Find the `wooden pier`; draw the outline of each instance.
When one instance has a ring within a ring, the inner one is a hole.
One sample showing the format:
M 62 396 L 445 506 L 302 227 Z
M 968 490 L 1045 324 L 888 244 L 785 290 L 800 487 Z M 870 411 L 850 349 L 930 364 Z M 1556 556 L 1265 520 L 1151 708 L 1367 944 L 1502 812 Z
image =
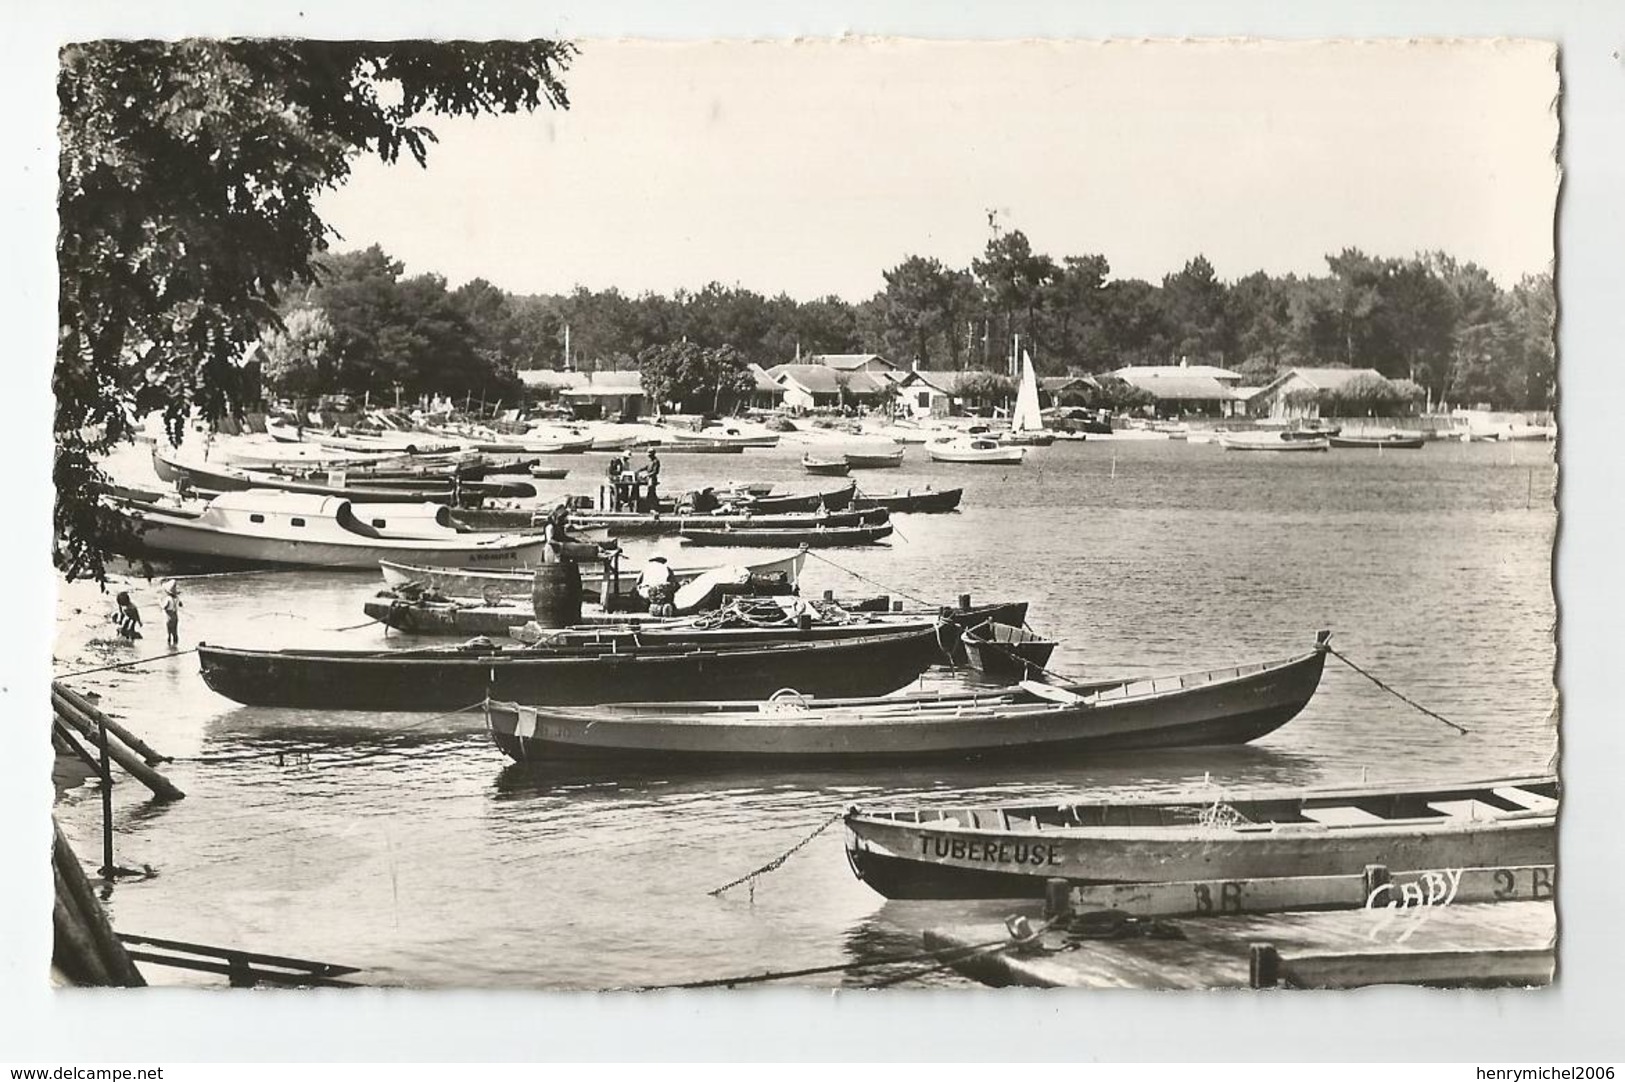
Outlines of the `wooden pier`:
M 960 923 L 925 930 L 924 945 L 963 975 L 993 986 L 1172 989 L 1272 987 L 1345 988 L 1379 984 L 1463 986 L 1538 986 L 1550 983 L 1555 969 L 1556 917 L 1551 867 L 1450 870 L 1389 880 L 1383 869 L 1368 869 L 1366 875 L 1097 887 L 1057 886 L 1043 909 L 1035 903 L 979 902 Z M 997 949 L 973 949 L 1002 938 L 1009 944 Z

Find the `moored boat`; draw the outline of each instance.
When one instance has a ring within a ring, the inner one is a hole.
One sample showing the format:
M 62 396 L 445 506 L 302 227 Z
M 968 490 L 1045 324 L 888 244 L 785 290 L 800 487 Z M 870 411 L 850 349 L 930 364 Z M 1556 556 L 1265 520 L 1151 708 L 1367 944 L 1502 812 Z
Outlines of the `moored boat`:
M 492 699 L 554 704 L 590 704 L 637 699 L 685 699 L 704 693 L 740 698 L 764 698 L 787 686 L 822 695 L 881 695 L 909 684 L 941 655 L 934 628 L 905 635 L 877 635 L 838 640 L 695 649 L 688 645 L 627 647 L 619 643 L 501 649 L 481 642 L 450 648 L 387 651 L 244 650 L 201 644 L 197 647 L 203 681 L 217 693 L 246 705 L 372 710 L 440 710 L 464 708 Z
M 1141 690 L 1150 680 L 1059 686 L 1032 684 L 977 693 L 925 694 L 828 700 L 810 699 L 798 689 L 758 702 L 627 703 L 613 708 L 556 710 L 535 705 L 488 704 L 488 720 L 494 740 L 513 759 L 542 761 L 575 755 L 649 756 L 694 761 L 741 758 L 873 763 L 978 759 L 1051 761 L 1056 756 L 1126 748 L 1239 743 L 1279 727 L 1298 713 L 1317 689 L 1325 654 L 1318 645 L 1313 652 L 1280 661 L 1163 679 L 1158 691 Z
M 383 529 L 357 515 L 357 505 L 344 499 L 270 490 L 249 490 L 222 494 L 200 507 L 159 505 L 113 500 L 109 504 L 134 523 L 142 552 L 236 566 L 268 565 L 371 569 L 382 559 L 396 559 L 419 565 L 523 566 L 541 558 L 545 543 L 537 536 L 461 533 L 449 527 L 433 536 L 421 517 L 405 512 L 414 523 L 412 534 L 391 534 L 387 529 L 388 517 L 403 513 L 403 504 L 368 512 L 368 519 L 386 522 Z
M 1040 677 L 1045 670 L 1058 643 L 1054 640 L 1044 638 L 1024 628 L 988 620 L 967 630 L 961 639 L 971 667 L 986 677 L 1015 680 Z
M 753 432 L 731 425 L 698 429 L 669 428 L 670 434 L 677 445 L 718 444 L 741 447 L 770 448 L 778 446 L 780 438 L 778 434 L 770 431 Z
M 853 498 L 853 506 L 857 508 L 882 507 L 892 513 L 944 513 L 956 510 L 962 498 L 963 489 L 958 487 L 934 491 L 928 486 L 920 491 L 865 492 Z
M 377 562 L 386 585 L 393 589 L 415 585 L 447 595 L 473 597 L 530 597 L 533 586 L 534 569 L 488 570 L 480 568 L 432 566 L 383 559 Z M 799 552 L 766 560 L 754 560 L 740 564 L 752 575 L 785 575 L 792 586 L 798 581 L 807 554 Z M 670 566 L 672 577 L 680 587 L 726 564 L 711 563 L 697 566 Z M 602 566 L 586 563 L 580 569 L 584 592 L 594 597 L 601 592 L 605 572 Z M 619 574 L 611 574 L 611 584 L 619 596 L 634 592 L 638 576 L 635 570 L 621 568 Z
M 1304 438 L 1291 435 L 1282 430 L 1221 432 L 1218 437 L 1221 445 L 1225 450 L 1276 452 L 1305 452 L 1328 451 L 1330 444 L 1327 438 L 1318 436 Z
M 1540 776 L 1444 784 L 1232 792 L 1218 788 L 1167 798 L 889 810 L 854 808 L 847 813 L 847 855 L 856 875 L 880 893 L 891 898 L 1036 897 L 1050 877 L 1086 884 L 1145 883 L 1360 874 L 1367 866 L 1380 865 L 1392 872 L 1553 864 L 1559 788 L 1554 777 Z
M 803 470 L 810 474 L 826 476 L 843 476 L 849 473 L 851 467 L 844 458 L 829 459 L 825 458 L 816 458 L 811 455 L 804 455 L 801 461 Z
M 1018 465 L 1023 461 L 1027 449 L 1017 446 L 1005 446 L 996 440 L 983 437 L 942 437 L 926 444 L 927 453 L 934 461 L 957 463 L 1003 465 Z
M 899 468 L 902 464 L 906 448 L 898 447 L 894 450 L 866 452 L 867 451 L 847 452 L 844 456 L 847 465 L 852 469 L 866 469 Z
M 1330 447 L 1344 449 L 1421 449 L 1427 440 L 1422 432 L 1405 432 L 1389 430 L 1366 430 L 1327 436 Z
M 761 514 L 750 511 L 709 514 L 581 511 L 572 516 L 573 523 L 587 527 L 602 527 L 615 536 L 639 536 L 676 535 L 687 529 L 720 529 L 733 527 L 771 529 L 807 529 L 880 525 L 887 521 L 890 513 L 884 508 L 877 507 L 854 510 L 832 511 L 801 511 Z
M 784 513 L 788 512 L 839 511 L 848 507 L 856 491 L 856 481 L 850 481 L 838 488 L 807 494 L 754 496 L 733 501 L 737 507 L 755 514 Z
M 719 528 L 684 527 L 678 534 L 688 544 L 703 546 L 762 547 L 785 548 L 803 547 L 814 548 L 839 547 L 872 544 L 892 535 L 893 527 L 888 523 L 875 525 L 798 528 L 774 528 L 730 525 Z

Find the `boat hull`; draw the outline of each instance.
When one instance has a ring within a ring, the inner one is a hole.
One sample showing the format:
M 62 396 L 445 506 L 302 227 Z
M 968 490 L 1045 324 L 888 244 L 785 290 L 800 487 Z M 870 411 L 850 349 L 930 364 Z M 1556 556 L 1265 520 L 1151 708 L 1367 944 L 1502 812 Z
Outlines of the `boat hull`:
M 706 529 L 686 528 L 678 532 L 683 541 L 690 545 L 715 547 L 814 548 L 842 547 L 873 544 L 891 535 L 893 528 L 890 524 L 805 529 L 739 528 Z
M 628 513 L 578 513 L 572 520 L 585 527 L 606 529 L 612 536 L 634 536 L 677 535 L 687 529 L 721 529 L 736 528 L 813 530 L 822 527 L 845 527 L 884 524 L 891 513 L 883 508 L 868 508 L 859 510 L 830 512 L 787 512 L 780 514 L 685 515 L 678 513 L 659 515 Z
M 752 759 L 816 762 L 1042 761 L 1115 749 L 1241 743 L 1278 728 L 1301 710 L 1317 687 L 1324 656 L 1318 651 L 1231 682 L 1189 692 L 1178 703 L 1106 699 L 1098 703 L 981 704 L 973 699 L 934 703 L 929 700 L 810 705 L 805 709 L 750 708 L 673 710 L 535 710 L 522 714 L 516 705 L 488 704 L 488 724 L 494 740 L 509 756 L 522 761 L 583 757 L 670 758 L 700 761 Z
M 489 590 L 502 597 L 530 597 L 533 587 L 533 569 L 497 570 L 412 565 L 404 561 L 386 559 L 377 562 L 387 586 L 396 589 L 414 583 L 441 593 L 454 596 L 485 597 Z M 806 555 L 797 553 L 783 558 L 751 562 L 745 566 L 753 575 L 784 574 L 793 586 L 797 581 Z M 603 566 L 584 563 L 580 568 L 584 591 L 594 595 L 601 591 L 604 577 Z M 611 578 L 619 597 L 634 593 L 638 575 L 636 571 L 623 568 L 620 574 Z M 671 568 L 674 581 L 681 586 L 714 569 L 716 564 L 702 567 Z
M 1327 438 L 1331 447 L 1341 449 L 1421 449 L 1426 441 L 1424 436 L 1367 438 L 1356 436 L 1335 436 Z
M 292 540 L 248 535 L 215 529 L 182 520 L 162 520 L 150 515 L 138 515 L 140 550 L 151 555 L 188 558 L 214 566 L 264 567 L 279 566 L 371 571 L 383 560 L 396 560 L 420 565 L 489 567 L 495 569 L 521 567 L 541 560 L 545 544 L 541 538 L 512 538 L 512 543 L 475 545 L 450 542 L 431 544 L 415 539 L 358 539 L 355 543 Z
M 1180 798 L 1051 805 L 871 812 L 855 808 L 847 815 L 847 854 L 857 876 L 889 898 L 1037 897 L 1050 877 L 1082 884 L 1125 884 L 1361 874 L 1366 867 L 1379 864 L 1394 873 L 1444 869 L 1553 864 L 1556 856 L 1557 783 L 1552 777 L 1481 782 L 1458 786 L 1230 794 L 1220 790 Z
M 498 652 L 281 652 L 228 650 L 201 644 L 198 649 L 203 680 L 215 692 L 246 705 L 371 710 L 440 710 L 470 707 L 489 698 L 543 704 L 592 704 L 640 699 L 670 700 L 717 694 L 741 698 L 764 698 L 787 686 L 818 695 L 882 695 L 911 683 L 940 655 L 934 630 L 912 634 L 726 649 L 589 647 Z
M 857 508 L 880 507 L 893 514 L 904 513 L 947 513 L 957 509 L 963 494 L 962 487 L 935 491 L 892 493 L 867 493 L 854 499 L 853 506 Z
M 987 450 L 976 450 L 945 448 L 927 445 L 927 453 L 933 461 L 949 463 L 1006 466 L 1021 465 L 1025 456 L 1025 447 L 1003 447 Z

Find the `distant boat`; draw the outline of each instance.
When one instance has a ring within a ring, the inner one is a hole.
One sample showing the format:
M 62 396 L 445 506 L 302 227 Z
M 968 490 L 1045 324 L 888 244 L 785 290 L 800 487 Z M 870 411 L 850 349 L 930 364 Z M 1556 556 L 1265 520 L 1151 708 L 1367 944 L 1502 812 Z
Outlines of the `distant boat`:
M 838 488 L 809 494 L 753 496 L 748 499 L 737 501 L 739 508 L 753 514 L 779 513 L 816 510 L 837 511 L 848 507 L 856 491 L 856 482 L 850 481 Z
M 1013 445 L 1034 446 L 1046 446 L 1054 441 L 1054 434 L 1047 429 L 1040 406 L 1035 372 L 1029 354 L 1022 352 L 1022 373 L 1009 431 L 999 436 L 1002 442 Z
M 881 452 L 849 452 L 844 455 L 845 461 L 851 469 L 899 468 L 904 460 L 905 447 L 898 447 L 894 450 Z
M 864 509 L 847 509 L 839 511 L 802 511 L 763 513 L 747 512 L 690 513 L 680 512 L 652 513 L 580 511 L 571 516 L 575 526 L 600 527 L 616 537 L 676 535 L 686 528 L 717 529 L 736 527 L 767 529 L 813 529 L 824 527 L 878 525 L 887 521 L 889 510 L 876 507 Z
M 548 479 L 555 480 L 564 479 L 571 470 L 567 467 L 557 467 L 543 466 L 538 464 L 530 467 L 528 472 L 531 477 L 539 479 Z
M 1346 449 L 1421 449 L 1426 441 L 1425 434 L 1418 432 L 1403 432 L 1388 430 L 1369 430 L 1329 436 L 1330 447 Z
M 744 447 L 769 448 L 778 446 L 780 438 L 776 432 L 750 432 L 736 426 L 726 425 L 697 430 L 674 428 L 668 430 L 678 444 L 712 443 Z
M 1179 797 L 1149 798 L 883 810 L 856 807 L 846 815 L 848 856 L 857 876 L 888 898 L 1003 898 L 1043 896 L 1046 878 L 1098 884 L 1360 875 L 1368 865 L 1381 865 L 1391 872 L 1549 865 L 1555 861 L 1559 786 L 1554 777 L 1527 777 L 1438 784 L 1249 791 L 1197 790 Z
M 534 584 L 534 572 L 530 569 L 508 570 L 489 570 L 482 568 L 427 566 L 385 559 L 377 561 L 386 584 L 393 590 L 413 584 L 451 596 L 476 597 L 530 597 Z M 741 564 L 750 575 L 763 577 L 782 575 L 794 586 L 797 582 L 807 554 L 799 551 L 791 555 Z M 681 586 L 721 567 L 734 566 L 735 562 L 725 564 L 713 563 L 694 566 L 670 566 L 674 582 Z M 583 563 L 580 569 L 584 592 L 591 597 L 601 591 L 605 571 L 601 564 Z M 636 566 L 623 565 L 618 575 L 611 578 L 621 594 L 632 594 L 639 576 Z
M 934 461 L 954 463 L 1003 465 L 1018 465 L 1024 460 L 1026 449 L 1018 446 L 1006 446 L 993 439 L 980 437 L 943 437 L 926 445 L 928 455 Z
M 1557 433 L 1556 425 L 1544 425 L 1512 424 L 1505 429 L 1501 438 L 1518 441 L 1548 440 L 1555 440 Z
M 545 545 L 540 537 L 500 534 L 461 533 L 452 528 L 435 529 L 405 505 L 381 506 L 362 519 L 351 501 L 331 497 L 256 489 L 219 495 L 200 508 L 115 501 L 111 504 L 136 525 L 143 552 L 237 565 L 268 565 L 371 569 L 382 559 L 397 559 L 416 564 L 447 565 L 519 566 L 541 559 Z M 387 522 L 398 514 L 411 523 L 403 533 L 390 533 Z
M 854 497 L 852 506 L 859 509 L 874 507 L 884 508 L 891 513 L 942 513 L 954 511 L 960 503 L 963 489 L 958 487 L 939 490 L 933 490 L 928 487 L 917 492 L 911 489 L 900 492 L 866 492 Z
M 1294 438 L 1281 430 L 1224 432 L 1219 434 L 1219 441 L 1226 450 L 1276 452 L 1312 452 L 1329 450 L 1330 442 L 1324 437 L 1306 438 Z
M 804 455 L 801 463 L 804 470 L 810 474 L 826 476 L 843 476 L 849 473 L 851 467 L 844 458 L 834 459 L 824 459 L 816 458 L 810 455 Z
M 711 440 L 699 440 L 679 440 L 678 442 L 660 445 L 659 453 L 663 455 L 676 454 L 740 454 L 745 450 L 746 444 Z
M 802 528 L 771 528 L 746 526 L 728 526 L 720 528 L 703 528 L 685 527 L 678 534 L 688 544 L 707 546 L 792 548 L 798 546 L 814 548 L 839 547 L 871 544 L 890 536 L 894 529 L 890 524 Z

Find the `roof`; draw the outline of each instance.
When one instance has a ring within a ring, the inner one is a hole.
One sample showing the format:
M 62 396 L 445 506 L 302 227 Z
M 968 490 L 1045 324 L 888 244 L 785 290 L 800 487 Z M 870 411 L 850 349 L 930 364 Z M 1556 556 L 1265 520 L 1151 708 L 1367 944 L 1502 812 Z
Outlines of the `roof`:
M 1047 393 L 1055 394 L 1075 387 L 1079 385 L 1098 386 L 1095 380 L 1086 376 L 1049 376 L 1038 378 L 1039 389 Z
M 890 368 L 897 369 L 897 365 L 876 354 L 815 354 L 804 357 L 801 363 L 819 365 L 838 370 L 851 371 L 864 368 L 869 364 L 877 361 Z
M 1243 377 L 1238 373 L 1221 367 L 1209 365 L 1181 365 L 1127 366 L 1117 369 L 1111 374 L 1130 381 L 1147 378 L 1166 378 L 1205 377 L 1224 382 L 1239 383 Z
M 1269 385 L 1271 387 L 1295 376 L 1318 390 L 1334 390 L 1342 387 L 1354 378 L 1363 376 L 1384 379 L 1379 371 L 1371 368 L 1357 368 L 1333 367 L 1331 368 L 1293 368 L 1284 373 Z
M 938 370 L 914 369 L 904 374 L 900 383 L 906 386 L 916 378 L 945 394 L 955 395 L 964 381 L 974 376 L 1001 375 L 1004 373 L 995 373 L 982 370 Z
M 793 383 L 810 394 L 841 394 L 843 382 L 845 393 L 856 395 L 873 395 L 893 382 L 864 371 L 840 370 L 819 364 L 802 363 L 777 365 L 766 373 L 781 383 Z
M 1214 400 L 1228 400 L 1238 397 L 1234 391 L 1213 377 L 1201 375 L 1169 376 L 1120 376 L 1124 381 L 1151 394 L 1159 400 L 1165 401 Z
M 772 378 L 772 376 L 758 364 L 752 363 L 748 365 L 748 371 L 755 381 L 754 391 L 782 395 L 786 390 L 784 385 Z
M 539 369 L 519 371 L 518 376 L 526 386 L 554 388 L 562 393 L 585 396 L 642 395 L 641 372 L 634 370 L 611 370 L 587 372 Z

